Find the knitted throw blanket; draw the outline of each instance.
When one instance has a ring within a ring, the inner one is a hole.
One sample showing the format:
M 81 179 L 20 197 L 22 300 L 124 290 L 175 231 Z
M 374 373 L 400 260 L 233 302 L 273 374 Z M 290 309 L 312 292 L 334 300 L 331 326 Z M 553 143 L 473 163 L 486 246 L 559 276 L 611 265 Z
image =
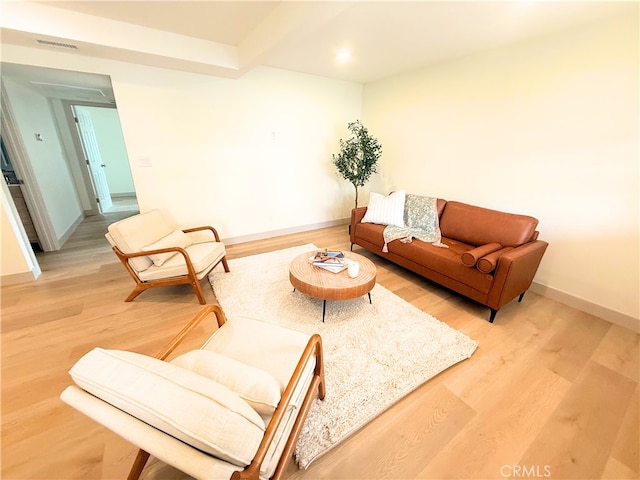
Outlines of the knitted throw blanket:
M 390 226 L 386 226 L 383 232 L 384 244 L 382 251 L 388 252 L 387 243 L 400 238 L 403 243 L 411 243 L 414 238 L 431 243 L 435 246 L 443 248 L 449 248 L 441 242 L 441 235 L 437 210 L 437 199 L 434 197 L 429 197 L 410 194 L 406 194 L 404 213 L 405 227 Z

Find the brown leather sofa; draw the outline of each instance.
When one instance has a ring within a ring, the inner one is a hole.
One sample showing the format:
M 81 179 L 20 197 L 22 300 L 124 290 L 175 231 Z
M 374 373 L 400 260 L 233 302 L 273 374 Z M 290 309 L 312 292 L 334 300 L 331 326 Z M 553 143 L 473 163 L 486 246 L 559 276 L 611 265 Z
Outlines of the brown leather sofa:
M 520 302 L 530 286 L 548 244 L 538 239 L 538 220 L 529 216 L 506 213 L 457 202 L 438 199 L 437 205 L 442 241 L 448 248 L 442 248 L 414 239 L 408 244 L 396 239 L 388 243 L 388 252 L 383 252 L 383 225 L 361 222 L 368 208 L 362 207 L 352 209 L 350 231 L 351 250 L 356 244 L 420 275 L 486 306 L 491 309 L 489 321 L 493 322 L 497 312 L 502 306 L 519 296 Z

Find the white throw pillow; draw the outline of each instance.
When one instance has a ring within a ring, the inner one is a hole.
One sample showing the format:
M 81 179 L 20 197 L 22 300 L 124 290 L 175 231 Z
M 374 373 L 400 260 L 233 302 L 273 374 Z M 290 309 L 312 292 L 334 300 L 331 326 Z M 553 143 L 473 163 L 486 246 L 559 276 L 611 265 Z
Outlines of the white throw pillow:
M 181 230 L 177 230 L 175 231 L 152 244 L 142 248 L 142 251 L 149 251 L 172 247 L 179 247 L 185 249 L 194 243 L 192 239 Z M 179 253 L 177 252 L 169 252 L 165 253 L 148 255 L 156 266 L 161 266 L 170 258 Z
M 96 348 L 83 356 L 72 368 L 69 373 L 79 387 L 119 409 L 160 430 L 198 449 L 239 466 L 247 466 L 251 461 L 264 435 L 265 425 L 258 413 L 236 394 L 218 383 L 170 363 L 132 352 Z
M 247 365 L 218 353 L 206 350 L 195 350 L 176 357 L 171 363 L 213 380 L 228 388 L 240 396 L 260 414 L 269 415 L 273 414 L 281 398 L 280 386 L 277 380 L 269 373 L 261 369 Z
M 387 196 L 372 192 L 370 194 L 369 202 L 366 213 L 361 221 L 363 223 L 371 223 L 404 227 L 404 211 L 406 194 L 406 190 L 399 190 Z

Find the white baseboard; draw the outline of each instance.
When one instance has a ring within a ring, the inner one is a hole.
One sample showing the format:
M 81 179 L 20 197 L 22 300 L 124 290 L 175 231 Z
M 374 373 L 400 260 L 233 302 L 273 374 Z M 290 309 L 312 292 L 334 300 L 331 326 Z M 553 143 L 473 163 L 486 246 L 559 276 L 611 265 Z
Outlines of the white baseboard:
M 4 275 L 0 278 L 0 282 L 2 286 L 31 282 L 35 280 L 39 277 L 41 272 L 39 267 L 31 271 L 14 274 Z
M 350 222 L 350 218 L 344 218 L 346 219 L 341 219 L 318 223 L 277 230 L 270 231 L 247 235 L 221 239 L 223 243 L 230 245 L 252 241 L 262 240 L 285 235 L 303 232 L 340 225 L 348 225 Z
M 84 215 L 80 215 L 74 222 L 67 230 L 58 240 L 58 244 L 61 248 L 64 244 L 70 237 L 86 217 Z
M 120 193 L 112 193 L 109 195 L 113 198 L 131 198 L 136 197 L 136 192 L 122 192 Z
M 534 292 L 541 295 L 603 319 L 636 332 L 640 333 L 640 319 L 631 316 L 623 313 L 591 302 L 545 285 L 533 282 L 530 289 Z

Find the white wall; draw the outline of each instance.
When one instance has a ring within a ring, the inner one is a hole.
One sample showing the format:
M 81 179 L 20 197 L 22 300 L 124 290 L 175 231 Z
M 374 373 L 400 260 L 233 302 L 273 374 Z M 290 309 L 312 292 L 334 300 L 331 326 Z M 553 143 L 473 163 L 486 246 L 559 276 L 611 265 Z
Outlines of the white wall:
M 352 199 L 351 185 L 337 177 L 330 156 L 337 151 L 339 138 L 347 134 L 347 123 L 358 118 L 361 111 L 362 85 L 268 68 L 259 68 L 239 80 L 232 80 L 109 61 L 94 58 L 3 44 L 3 61 L 110 75 L 113 86 L 139 204 L 142 211 L 159 207 L 185 226 L 213 224 L 225 239 L 338 221 L 349 216 Z
M 638 15 L 631 15 L 456 60 L 365 86 L 356 84 L 261 67 L 237 81 L 147 67 L 64 53 L 3 44 L 3 61 L 111 75 L 141 211 L 160 207 L 185 225 L 214 224 L 226 239 L 338 220 L 348 216 L 353 200 L 353 187 L 337 177 L 330 158 L 338 149 L 338 139 L 347 135 L 346 124 L 361 116 L 365 125 L 384 145 L 379 175 L 373 178 L 370 188 L 383 191 L 397 188 L 539 217 L 541 238 L 551 242 L 535 281 L 550 291 L 637 319 L 639 315 L 638 134 Z
M 363 96 L 363 121 L 384 146 L 380 172 L 371 184 L 382 192 L 402 188 L 417 193 L 538 217 L 540 238 L 550 243 L 535 281 L 560 295 L 566 295 L 638 319 L 640 301 L 638 108 L 639 104 L 638 15 L 629 15 L 471 56 L 365 86 Z
M 358 117 L 361 109 L 361 85 L 261 67 L 237 81 L 142 67 L 128 67 L 110 70 L 141 211 L 160 207 L 184 224 L 211 224 L 219 228 L 222 237 L 229 238 L 338 220 L 350 216 L 349 185 L 337 179 L 330 155 L 337 149 L 339 137 L 345 133 L 347 123 Z
M 71 176 L 78 199 L 85 215 L 93 215 L 97 213 L 97 207 L 94 211 L 85 182 L 83 169 L 87 170 L 86 164 L 77 158 L 76 151 L 74 145 L 74 139 L 71 132 L 67 118 L 67 111 L 68 107 L 59 99 L 50 98 L 49 100 L 53 114 L 53 122 L 55 123 L 59 137 Z M 91 181 L 87 175 L 87 181 Z M 92 193 L 91 197 L 96 197 Z
M 38 188 L 41 193 L 44 206 L 48 213 L 54 233 L 57 239 L 65 237 L 83 215 L 81 206 L 57 131 L 51 106 L 48 99 L 34 90 L 13 81 L 12 79 L 3 77 L 2 82 L 6 90 L 10 105 L 26 154 L 29 158 Z M 40 135 L 41 141 L 36 139 L 36 134 Z
M 95 130 L 98 147 L 105 169 L 105 175 L 111 196 L 126 195 L 135 195 L 135 190 L 121 128 L 118 112 L 115 108 L 103 107 L 75 106 L 76 110 L 85 110 L 90 116 Z
M 0 255 L 0 280 L 3 285 L 23 282 L 36 279 L 41 273 L 34 254 L 29 245 L 28 237 L 20 221 L 19 215 L 12 201 L 10 201 L 11 195 L 5 182 L 0 180 L 0 244 L 2 248 Z

